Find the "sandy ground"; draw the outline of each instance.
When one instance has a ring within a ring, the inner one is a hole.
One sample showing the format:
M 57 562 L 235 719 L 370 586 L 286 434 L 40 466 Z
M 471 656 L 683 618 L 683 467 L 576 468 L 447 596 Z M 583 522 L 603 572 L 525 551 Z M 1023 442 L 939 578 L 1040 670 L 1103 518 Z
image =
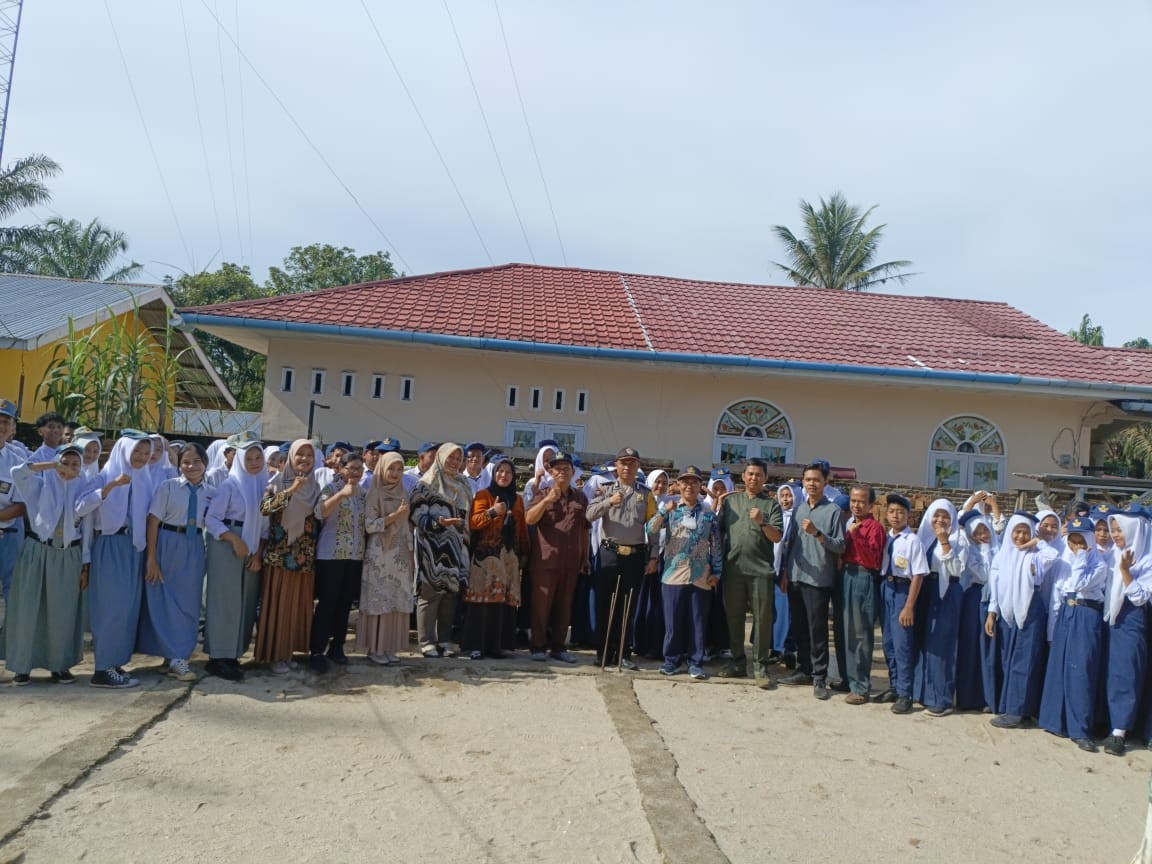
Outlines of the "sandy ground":
M 300 671 L 283 679 L 252 674 L 242 685 L 206 678 L 190 688 L 145 673 L 139 695 L 103 693 L 84 686 L 0 687 L 0 810 L 13 807 L 12 785 L 24 787 L 69 752 L 91 752 L 96 731 L 109 726 L 139 724 L 127 700 L 165 700 L 132 740 L 73 766 L 78 779 L 0 846 L 0 862 L 133 861 L 290 861 L 581 862 L 732 861 L 1128 862 L 1139 844 L 1146 816 L 1152 752 L 1139 749 L 1122 758 L 1085 754 L 1037 729 L 1002 733 L 980 715 L 894 717 L 885 707 L 814 701 L 808 688 L 760 691 L 743 682 L 666 680 L 650 673 L 605 679 L 587 665 L 550 672 L 520 656 L 518 660 L 486 663 L 413 661 L 396 670 L 355 662 L 348 670 L 319 678 Z M 651 791 L 675 790 L 685 804 L 675 815 L 690 837 L 671 831 L 655 810 L 676 805 Z M 653 741 L 667 764 L 651 757 Z M 702 859 L 700 842 L 716 851 Z

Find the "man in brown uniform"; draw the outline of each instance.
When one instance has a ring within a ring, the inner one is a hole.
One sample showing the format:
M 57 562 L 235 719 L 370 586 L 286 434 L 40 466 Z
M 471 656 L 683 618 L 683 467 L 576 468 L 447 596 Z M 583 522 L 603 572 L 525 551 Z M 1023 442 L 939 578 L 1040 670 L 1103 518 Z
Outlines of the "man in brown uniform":
M 554 482 L 543 495 L 538 497 L 526 513 L 526 524 L 537 527 L 531 547 L 531 598 L 530 605 L 531 637 L 530 641 L 531 659 L 542 662 L 549 656 L 566 663 L 577 663 L 577 658 L 566 650 L 566 638 L 571 618 L 573 597 L 579 575 L 589 567 L 589 528 L 585 513 L 588 504 L 583 493 L 571 487 L 573 464 L 571 455 L 558 452 L 553 458 L 549 471 Z

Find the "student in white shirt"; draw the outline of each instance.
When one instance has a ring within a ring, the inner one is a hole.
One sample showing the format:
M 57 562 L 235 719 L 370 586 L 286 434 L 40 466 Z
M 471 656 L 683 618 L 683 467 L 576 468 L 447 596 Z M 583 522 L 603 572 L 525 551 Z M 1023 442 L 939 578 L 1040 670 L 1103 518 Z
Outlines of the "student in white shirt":
M 929 567 L 921 541 L 907 524 L 911 506 L 907 498 L 897 494 L 888 494 L 886 501 L 889 532 L 881 570 L 882 627 L 884 652 L 889 671 L 890 688 L 873 701 L 892 702 L 892 713 L 906 714 L 912 711 L 913 680 L 917 651 L 915 621 L 915 608 Z
M 24 538 L 24 524 L 25 506 L 20 500 L 18 492 L 11 476 L 12 469 L 28 461 L 26 454 L 9 440 L 16 428 L 17 406 L 9 400 L 4 399 L 0 401 L 0 586 L 4 603 L 8 601 L 12 576 Z
M 488 488 L 491 484 L 492 476 L 487 460 L 487 449 L 483 443 L 473 442 L 466 445 L 465 450 L 465 463 L 461 476 L 469 485 L 474 497 L 480 491 Z

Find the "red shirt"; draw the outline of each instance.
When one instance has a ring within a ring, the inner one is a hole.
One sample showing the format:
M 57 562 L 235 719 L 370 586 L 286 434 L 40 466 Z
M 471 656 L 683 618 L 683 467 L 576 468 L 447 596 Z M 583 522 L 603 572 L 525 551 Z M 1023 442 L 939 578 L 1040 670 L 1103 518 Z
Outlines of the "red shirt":
M 869 514 L 861 521 L 852 525 L 845 531 L 846 545 L 842 558 L 844 564 L 853 563 L 877 572 L 881 570 L 886 538 L 886 533 L 879 521 Z

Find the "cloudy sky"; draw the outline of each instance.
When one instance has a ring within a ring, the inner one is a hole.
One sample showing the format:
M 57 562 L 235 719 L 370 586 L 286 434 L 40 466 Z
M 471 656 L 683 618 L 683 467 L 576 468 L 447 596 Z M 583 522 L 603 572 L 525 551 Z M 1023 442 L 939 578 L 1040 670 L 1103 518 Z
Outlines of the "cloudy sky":
M 797 203 L 840 191 L 888 225 L 881 257 L 911 259 L 920 274 L 899 292 L 1008 301 L 1056 328 L 1069 329 L 1086 312 L 1105 327 L 1109 345 L 1152 332 L 1148 300 L 1152 259 L 1152 173 L 1149 169 L 1152 6 L 1139 0 L 1093 4 L 1063 0 L 977 0 L 962 4 L 902 2 L 743 2 L 484 0 L 325 0 L 26 0 L 3 161 L 40 151 L 62 163 L 50 214 L 101 219 L 127 233 L 149 280 L 232 261 L 249 264 L 259 279 L 295 245 L 320 242 L 391 252 L 404 271 L 418 273 L 519 261 L 757 283 L 782 283 L 771 261 L 783 258 L 770 226 L 799 226 Z

